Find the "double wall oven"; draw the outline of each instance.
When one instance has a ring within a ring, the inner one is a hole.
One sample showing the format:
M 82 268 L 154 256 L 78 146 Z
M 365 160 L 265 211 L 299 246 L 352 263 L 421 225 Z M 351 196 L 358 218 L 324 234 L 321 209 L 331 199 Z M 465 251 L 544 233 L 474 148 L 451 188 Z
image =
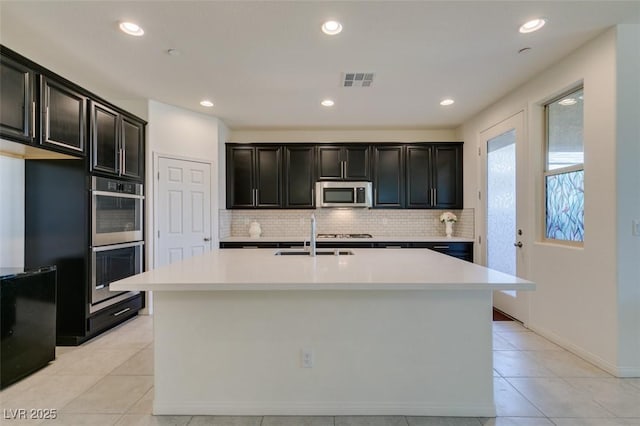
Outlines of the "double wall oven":
M 118 292 L 110 291 L 109 286 L 111 282 L 137 274 L 143 271 L 144 236 L 143 219 L 144 193 L 142 184 L 93 176 L 91 184 L 91 251 L 90 314 L 134 295 L 138 292 Z

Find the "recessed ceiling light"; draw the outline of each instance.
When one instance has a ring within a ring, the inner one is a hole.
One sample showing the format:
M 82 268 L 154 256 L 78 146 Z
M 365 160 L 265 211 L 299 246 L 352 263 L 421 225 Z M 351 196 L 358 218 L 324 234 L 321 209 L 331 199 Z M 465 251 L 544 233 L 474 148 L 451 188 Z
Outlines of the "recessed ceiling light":
M 447 99 L 443 99 L 440 103 L 441 106 L 449 106 L 455 103 L 456 102 L 452 99 L 448 98 Z
M 144 34 L 144 30 L 138 25 L 134 23 L 130 22 L 122 22 L 119 26 L 120 29 L 127 34 L 134 36 L 141 36 Z
M 578 101 L 574 98 L 565 98 L 558 102 L 560 105 L 567 106 L 575 105 L 577 102 Z
M 321 101 L 321 105 L 325 106 L 326 107 L 330 107 L 334 105 L 336 103 L 332 100 L 330 99 L 326 99 Z
M 202 100 L 200 103 L 201 106 L 208 107 L 213 107 L 214 105 L 214 103 L 209 100 Z
M 323 23 L 321 28 L 324 33 L 328 35 L 334 35 L 339 34 L 342 30 L 342 25 L 339 21 L 330 20 Z
M 546 21 L 546 20 L 542 18 L 539 18 L 528 21 L 519 28 L 519 32 L 522 33 L 530 33 L 536 31 L 540 29 L 545 25 Z

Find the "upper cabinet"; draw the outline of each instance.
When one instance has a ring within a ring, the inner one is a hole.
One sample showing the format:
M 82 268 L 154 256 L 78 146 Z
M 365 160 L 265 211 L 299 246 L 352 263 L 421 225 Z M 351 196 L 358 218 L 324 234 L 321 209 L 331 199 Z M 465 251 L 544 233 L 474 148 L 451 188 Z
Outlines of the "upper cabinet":
M 462 183 L 462 143 L 443 143 L 438 144 L 408 145 L 406 155 L 406 207 L 411 208 L 458 209 L 463 208 Z
M 282 180 L 282 148 L 278 146 L 265 146 L 227 145 L 226 154 L 226 188 L 227 208 L 280 208 L 282 201 L 281 192 Z
M 357 145 L 322 145 L 318 147 L 317 154 L 317 180 L 350 180 L 354 181 L 363 180 L 367 181 L 370 180 L 370 149 L 368 144 L 361 144 Z
M 373 207 L 380 208 L 400 208 L 404 207 L 404 186 L 405 182 L 404 169 L 404 153 L 405 149 L 403 145 L 373 145 Z
M 348 145 L 344 144 L 327 145 L 303 144 L 226 144 L 227 179 L 226 184 L 227 208 L 315 208 L 315 182 L 321 180 L 371 180 L 373 185 L 373 208 L 463 209 L 462 184 L 462 142 L 451 143 L 371 144 Z
M 27 66 L 6 56 L 3 50 L 0 59 L 0 137 L 15 141 L 31 144 L 36 140 L 36 91 L 35 86 L 36 74 L 34 70 Z
M 315 146 L 311 145 L 298 145 L 294 146 L 284 146 L 284 202 L 283 207 L 288 208 L 313 208 L 315 205 L 315 177 L 314 173 L 315 165 Z
M 85 96 L 62 83 L 48 77 L 42 76 L 41 81 L 41 128 L 40 145 L 61 149 L 75 154 L 84 155 L 86 151 L 86 107 L 87 101 Z
M 134 119 L 100 103 L 92 101 L 90 119 L 91 155 L 91 171 L 140 180 L 144 175 L 144 122 Z
M 0 137 L 10 140 L 76 156 L 84 156 L 86 152 L 86 110 L 87 98 L 71 83 L 43 70 L 26 59 L 3 47 L 0 56 Z
M 90 150 L 88 168 L 91 173 L 112 175 L 137 180 L 143 180 L 144 168 L 145 122 L 101 99 L 97 96 L 11 50 L 0 45 L 0 138 L 78 157 L 86 157 Z

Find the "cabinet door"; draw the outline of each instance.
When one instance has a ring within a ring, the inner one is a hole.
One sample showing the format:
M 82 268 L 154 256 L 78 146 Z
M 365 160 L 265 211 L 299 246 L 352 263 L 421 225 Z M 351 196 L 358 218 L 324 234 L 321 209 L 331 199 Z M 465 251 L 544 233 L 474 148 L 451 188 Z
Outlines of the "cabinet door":
M 123 115 L 121 122 L 122 129 L 121 136 L 121 141 L 120 145 L 123 151 L 122 175 L 132 178 L 142 179 L 144 172 L 144 124 Z
M 409 208 L 426 208 L 430 207 L 432 194 L 431 187 L 431 172 L 430 168 L 431 158 L 431 148 L 428 146 L 407 146 L 406 157 L 406 206 Z
M 86 98 L 74 90 L 46 77 L 42 77 L 41 84 L 41 103 L 42 107 L 41 134 L 40 145 L 60 149 L 76 154 L 85 154 L 86 128 L 85 124 L 86 110 Z
M 335 180 L 343 178 L 342 148 L 339 146 L 320 146 L 317 151 L 318 155 L 318 180 Z
M 285 150 L 285 164 L 284 207 L 293 208 L 313 208 L 315 199 L 314 196 L 315 187 L 314 178 L 315 150 L 313 146 L 288 146 L 284 148 Z
M 343 160 L 346 161 L 344 179 L 357 181 L 362 180 L 366 181 L 370 180 L 370 167 L 369 152 L 370 150 L 368 145 L 360 145 L 358 146 L 348 146 L 344 147 L 343 156 Z
M 0 136 L 16 141 L 31 144 L 35 137 L 35 122 L 36 116 L 35 111 L 36 107 L 34 93 L 35 73 L 27 67 L 4 56 L 0 56 Z
M 256 198 L 255 207 L 276 208 L 281 207 L 281 190 L 282 180 L 281 153 L 282 151 L 280 147 L 256 147 L 256 168 L 255 172 L 256 180 L 254 188 L 256 189 Z
M 92 156 L 92 170 L 116 174 L 120 172 L 120 152 L 118 144 L 118 114 L 114 111 L 97 103 L 91 103 L 91 134 Z
M 251 147 L 231 147 L 227 146 L 226 157 L 226 190 L 227 208 L 252 208 L 255 202 L 254 179 L 255 150 Z
M 462 146 L 459 144 L 443 144 L 434 146 L 432 152 L 432 186 L 434 189 L 434 199 L 431 204 L 436 208 L 441 209 L 463 209 L 462 184 Z
M 373 178 L 374 196 L 374 207 L 400 208 L 404 207 L 404 151 L 403 146 L 379 146 L 375 145 L 373 149 L 374 155 L 374 174 Z

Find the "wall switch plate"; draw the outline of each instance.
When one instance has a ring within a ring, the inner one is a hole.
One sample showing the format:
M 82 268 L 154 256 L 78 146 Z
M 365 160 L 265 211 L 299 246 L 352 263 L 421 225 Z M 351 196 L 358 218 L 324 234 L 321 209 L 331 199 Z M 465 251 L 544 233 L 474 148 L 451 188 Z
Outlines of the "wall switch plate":
M 635 236 L 640 236 L 640 220 L 637 219 L 632 221 L 632 226 L 633 224 L 632 231 L 632 235 Z
M 302 352 L 302 367 L 305 368 L 312 368 L 313 366 L 313 351 L 309 349 L 303 349 Z

